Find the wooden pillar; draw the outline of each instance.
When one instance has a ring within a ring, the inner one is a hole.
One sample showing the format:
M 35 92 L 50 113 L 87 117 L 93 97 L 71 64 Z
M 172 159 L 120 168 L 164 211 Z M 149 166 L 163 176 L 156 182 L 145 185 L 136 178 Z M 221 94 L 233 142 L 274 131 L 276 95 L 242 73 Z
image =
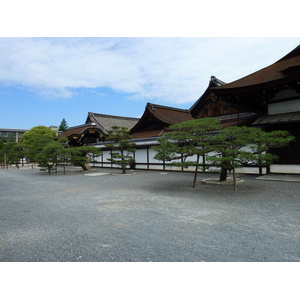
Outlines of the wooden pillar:
M 111 160 L 111 169 L 113 166 L 113 162 Z M 110 153 L 112 159 L 112 150 L 110 150 Z

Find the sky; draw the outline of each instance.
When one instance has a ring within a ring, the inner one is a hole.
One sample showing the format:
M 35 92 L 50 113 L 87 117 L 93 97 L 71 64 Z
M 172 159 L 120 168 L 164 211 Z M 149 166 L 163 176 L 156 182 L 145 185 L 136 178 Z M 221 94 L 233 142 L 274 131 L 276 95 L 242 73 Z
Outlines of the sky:
M 279 3 L 257 2 L 259 9 L 255 6 L 256 0 L 240 8 L 240 2 L 233 0 L 224 1 L 218 0 L 207 4 L 194 0 L 179 1 L 161 0 L 146 1 L 128 0 L 97 1 L 93 0 L 79 1 L 65 1 L 11 0 L 1 6 L 0 17 L 0 128 L 29 129 L 37 125 L 52 126 L 59 126 L 64 117 L 70 127 L 85 123 L 88 112 L 131 117 L 141 117 L 148 102 L 185 109 L 189 109 L 207 88 L 211 75 L 227 83 L 231 82 L 267 66 L 275 62 L 300 44 L 297 10 L 291 10 L 289 5 L 283 6 Z M 294 0 L 285 0 L 286 4 L 293 4 Z
M 28 129 L 40 125 L 49 126 L 54 125 L 58 126 L 64 117 L 70 127 L 85 123 L 88 112 L 131 117 L 140 117 L 143 113 L 147 102 L 180 108 L 189 109 L 207 88 L 211 75 L 227 83 L 231 82 L 267 66 L 275 62 L 300 44 L 300 38 L 292 38 L 210 37 L 106 37 L 84 38 L 68 37 L 49 38 L 39 37 L 0 37 L 0 101 L 3 113 L 0 118 L 0 128 L 13 128 Z

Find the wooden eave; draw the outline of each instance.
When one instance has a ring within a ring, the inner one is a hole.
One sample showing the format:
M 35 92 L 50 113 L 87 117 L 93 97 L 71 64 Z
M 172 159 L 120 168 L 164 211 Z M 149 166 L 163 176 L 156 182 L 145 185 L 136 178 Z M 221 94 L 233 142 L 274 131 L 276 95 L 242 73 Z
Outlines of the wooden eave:
M 266 90 L 277 88 L 284 88 L 284 86 L 289 84 L 299 82 L 300 78 L 298 74 L 297 74 L 295 75 L 294 75 L 275 80 L 272 81 L 259 84 L 240 87 L 226 88 L 222 89 L 217 88 L 213 88 L 212 91 L 216 96 L 224 96 L 241 95 L 249 93 L 260 92 L 262 92 Z
M 131 134 L 132 138 L 135 139 L 148 138 L 161 136 L 164 132 L 165 128 L 161 129 L 157 129 L 147 130 L 147 129 L 135 132 Z
M 70 128 L 55 138 L 56 139 L 63 138 L 61 137 L 66 137 L 69 139 L 79 137 L 83 134 L 85 134 L 91 130 L 96 131 L 101 135 L 102 134 L 100 130 L 94 125 L 91 124 L 93 123 L 89 123 L 87 124 L 81 125 L 73 127 Z

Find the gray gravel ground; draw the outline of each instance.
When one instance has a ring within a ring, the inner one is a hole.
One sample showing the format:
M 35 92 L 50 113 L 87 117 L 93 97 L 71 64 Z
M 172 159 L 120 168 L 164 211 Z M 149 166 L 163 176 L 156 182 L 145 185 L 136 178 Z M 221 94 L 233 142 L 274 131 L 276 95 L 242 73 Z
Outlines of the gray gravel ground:
M 58 174 L 48 175 L 36 169 L 19 169 L 0 170 L 0 261 L 13 261 L 24 262 L 41 261 L 62 262 L 67 261 L 112 262 L 145 262 L 149 261 L 176 262 L 197 262 L 201 261 L 224 262 L 300 261 L 300 183 L 256 180 L 256 176 L 239 175 L 246 182 L 238 186 L 239 190 L 235 193 L 230 186 L 214 186 L 201 184 L 199 180 L 213 176 L 209 174 L 199 174 L 197 186 L 192 188 L 193 173 L 150 171 L 135 171 L 126 176 L 110 174 L 120 170 L 98 169 L 85 173 L 70 168 L 66 175 Z

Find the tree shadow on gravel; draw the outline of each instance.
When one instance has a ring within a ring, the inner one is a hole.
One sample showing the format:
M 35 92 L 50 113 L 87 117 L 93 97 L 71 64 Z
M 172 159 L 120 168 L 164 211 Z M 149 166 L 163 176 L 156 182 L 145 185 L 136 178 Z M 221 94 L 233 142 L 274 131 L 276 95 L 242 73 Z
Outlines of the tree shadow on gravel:
M 273 183 L 255 180 L 257 176 L 249 175 L 243 175 L 238 177 L 245 180 L 245 182 L 238 185 L 238 190 L 234 191 L 233 185 L 227 185 L 223 186 L 202 184 L 200 180 L 216 176 L 213 174 L 199 174 L 195 188 L 192 187 L 193 183 L 193 176 L 178 176 L 178 179 L 174 176 L 167 178 L 160 178 L 155 182 L 150 182 L 146 185 L 142 187 L 148 191 L 152 191 L 158 194 L 165 194 L 169 196 L 191 197 L 204 196 L 213 199 L 241 200 L 242 199 L 259 199 L 263 200 L 270 197 L 273 193 L 277 194 L 280 189 L 276 188 Z

